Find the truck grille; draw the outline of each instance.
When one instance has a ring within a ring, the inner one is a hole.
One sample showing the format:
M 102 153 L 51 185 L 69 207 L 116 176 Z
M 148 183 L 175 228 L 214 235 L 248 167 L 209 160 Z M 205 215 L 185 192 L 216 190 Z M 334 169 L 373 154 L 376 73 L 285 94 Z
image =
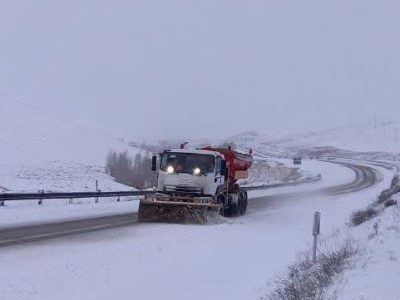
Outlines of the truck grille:
M 166 185 L 165 187 L 165 191 L 168 192 L 189 193 L 187 194 L 203 194 L 203 192 L 202 188 L 198 187 L 179 186 Z

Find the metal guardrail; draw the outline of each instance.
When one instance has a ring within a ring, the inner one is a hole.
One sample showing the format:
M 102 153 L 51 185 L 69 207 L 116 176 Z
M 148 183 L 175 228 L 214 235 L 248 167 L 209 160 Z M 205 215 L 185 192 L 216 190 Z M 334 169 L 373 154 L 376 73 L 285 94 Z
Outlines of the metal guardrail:
M 56 199 L 67 199 L 90 198 L 98 198 L 115 197 L 138 196 L 142 196 L 148 194 L 154 193 L 154 191 L 120 191 L 106 192 L 99 191 L 95 192 L 68 192 L 70 193 L 62 192 L 52 192 L 48 193 L 44 192 L 32 193 L 0 193 L 0 201 L 8 201 L 31 200 Z
M 37 200 L 41 205 L 41 201 L 45 199 L 65 199 L 98 198 L 122 197 L 137 196 L 142 196 L 155 193 L 152 191 L 144 191 L 140 190 L 138 191 L 120 191 L 104 192 L 100 191 L 90 192 L 48 192 L 26 193 L 0 193 L 0 206 L 4 205 L 5 200 L 6 201 Z M 297 185 L 303 183 L 318 181 L 322 178 L 318 176 L 315 178 L 309 178 L 301 181 L 289 183 L 284 183 L 265 185 L 245 187 L 241 187 L 246 191 L 278 187 L 285 186 Z

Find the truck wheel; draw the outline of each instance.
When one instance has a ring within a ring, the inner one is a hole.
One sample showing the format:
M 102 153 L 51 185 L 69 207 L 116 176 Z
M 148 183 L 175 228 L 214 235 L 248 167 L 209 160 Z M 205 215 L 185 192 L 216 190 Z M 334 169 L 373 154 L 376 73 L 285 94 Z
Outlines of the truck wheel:
M 244 215 L 246 213 L 248 201 L 247 203 L 247 193 L 245 192 L 240 192 L 239 197 L 240 215 Z
M 225 200 L 226 198 L 224 194 L 223 193 L 219 193 L 217 197 L 217 201 L 218 203 L 223 205 L 223 206 L 220 211 L 220 215 L 224 216 L 224 217 L 228 216 L 227 213 L 228 213 L 224 206 L 225 206 Z
M 241 204 L 239 200 L 237 204 L 235 203 L 231 203 L 229 210 L 229 212 L 231 217 L 236 217 L 240 215 L 241 208 Z
M 241 208 L 240 214 L 242 215 L 246 214 L 248 202 L 249 201 L 245 200 L 244 199 L 243 204 Z
M 238 196 L 238 201 L 236 202 L 230 202 L 225 210 L 225 216 L 228 217 L 236 217 L 240 215 L 241 208 L 240 193 Z

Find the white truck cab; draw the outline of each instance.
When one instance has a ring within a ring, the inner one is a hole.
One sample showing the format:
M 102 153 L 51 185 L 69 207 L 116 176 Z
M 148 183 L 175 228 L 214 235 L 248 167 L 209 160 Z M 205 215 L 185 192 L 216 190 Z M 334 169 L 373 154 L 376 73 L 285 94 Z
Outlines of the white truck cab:
M 174 194 L 186 194 L 208 196 L 215 196 L 223 190 L 225 181 L 225 176 L 224 172 L 226 167 L 224 156 L 220 153 L 216 151 L 189 149 L 176 149 L 165 151 L 159 155 L 159 159 L 153 158 L 153 171 L 158 171 L 158 184 L 157 188 L 159 192 Z

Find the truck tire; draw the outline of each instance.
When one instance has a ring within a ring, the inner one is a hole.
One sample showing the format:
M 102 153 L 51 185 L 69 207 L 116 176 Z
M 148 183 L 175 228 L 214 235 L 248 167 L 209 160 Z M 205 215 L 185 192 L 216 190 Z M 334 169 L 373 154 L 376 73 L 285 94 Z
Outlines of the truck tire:
M 236 217 L 240 215 L 241 209 L 241 204 L 239 201 L 236 205 L 236 203 L 232 203 L 230 206 L 230 216 L 232 217 Z
M 241 204 L 238 200 L 237 204 L 236 202 L 229 201 L 228 205 L 224 210 L 224 216 L 227 217 L 236 217 L 240 215 L 241 207 L 240 209 Z
M 241 193 L 240 191 L 239 197 L 240 215 L 244 215 L 246 212 L 248 203 L 247 198 L 247 192 L 243 191 Z

